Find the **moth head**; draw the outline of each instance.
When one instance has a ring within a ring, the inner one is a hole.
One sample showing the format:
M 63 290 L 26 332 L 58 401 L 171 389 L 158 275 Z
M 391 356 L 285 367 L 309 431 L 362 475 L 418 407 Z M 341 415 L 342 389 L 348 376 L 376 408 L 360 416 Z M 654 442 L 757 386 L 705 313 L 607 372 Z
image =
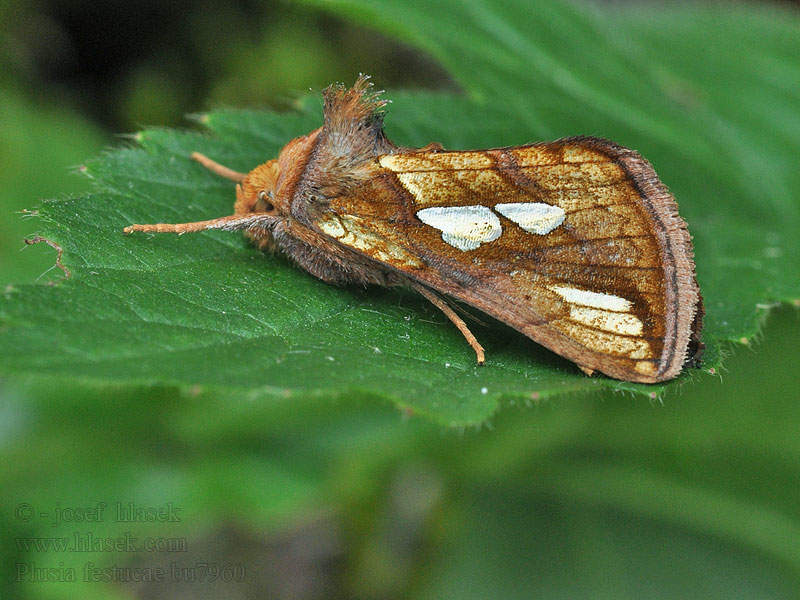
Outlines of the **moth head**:
M 282 213 L 276 199 L 277 183 L 279 171 L 278 161 L 274 159 L 257 167 L 248 174 L 236 188 L 236 201 L 234 209 L 234 213 L 238 215 L 246 215 L 254 213 L 262 213 L 278 215 Z
M 236 182 L 236 199 L 233 214 L 206 221 L 172 224 L 161 223 L 142 225 L 137 224 L 126 227 L 123 231 L 127 234 L 137 231 L 159 233 L 175 233 L 180 234 L 215 229 L 230 231 L 244 231 L 263 248 L 272 244 L 272 231 L 276 223 L 285 215 L 284 206 L 277 201 L 278 176 L 280 171 L 277 159 L 269 161 L 247 174 L 236 172 L 198 153 L 193 153 L 191 157 L 216 174 Z
M 291 213 L 291 202 L 309 159 L 319 129 L 310 134 L 291 140 L 280 152 L 278 158 L 269 161 L 255 168 L 242 178 L 237 188 L 237 198 L 233 213 L 243 215 L 256 213 L 278 217 L 289 217 Z

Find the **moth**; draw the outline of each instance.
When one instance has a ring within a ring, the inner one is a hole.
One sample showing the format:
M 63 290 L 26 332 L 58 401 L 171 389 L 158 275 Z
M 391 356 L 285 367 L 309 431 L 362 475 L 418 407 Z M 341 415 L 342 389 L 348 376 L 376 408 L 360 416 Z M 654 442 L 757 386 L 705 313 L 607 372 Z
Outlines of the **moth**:
M 233 171 L 196 152 L 191 156 L 210 170 L 237 183 L 234 214 L 206 221 L 178 224 L 130 225 L 123 232 L 183 233 L 214 229 L 243 231 L 259 248 L 282 253 L 297 265 L 326 283 L 411 287 L 447 315 L 474 349 L 478 363 L 484 363 L 484 349 L 442 295 L 479 309 L 571 361 L 589 375 L 597 371 L 616 379 L 650 383 L 672 379 L 700 359 L 701 347 L 702 301 L 696 279 L 691 238 L 673 197 L 644 157 L 611 141 L 590 137 L 571 137 L 552 142 L 485 150 L 447 151 L 437 142 L 420 149 L 399 147 L 386 138 L 383 127 L 386 102 L 363 75 L 350 90 L 338 83 L 325 89 L 323 126 L 288 143 L 277 156 L 246 174 Z

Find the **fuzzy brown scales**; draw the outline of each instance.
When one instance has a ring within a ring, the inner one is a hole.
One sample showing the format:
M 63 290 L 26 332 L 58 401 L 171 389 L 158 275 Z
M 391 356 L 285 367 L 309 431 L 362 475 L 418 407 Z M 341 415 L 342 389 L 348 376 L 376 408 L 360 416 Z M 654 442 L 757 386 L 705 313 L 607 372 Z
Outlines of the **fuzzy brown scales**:
M 436 143 L 421 149 L 398 148 L 383 134 L 384 101 L 372 92 L 365 76 L 350 89 L 335 85 L 324 92 L 324 126 L 287 144 L 277 158 L 241 175 L 198 155 L 193 156 L 216 173 L 238 181 L 234 214 L 207 222 L 176 225 L 132 225 L 124 231 L 182 232 L 210 229 L 243 230 L 262 248 L 281 252 L 306 271 L 327 282 L 413 287 L 434 303 L 458 326 L 483 363 L 483 349 L 463 322 L 435 292 L 442 293 L 484 311 L 579 365 L 587 373 L 598 371 L 623 380 L 654 382 L 671 379 L 699 358 L 702 303 L 696 281 L 690 236 L 673 198 L 649 164 L 640 154 L 603 139 L 580 137 L 527 146 L 479 151 L 446 152 Z

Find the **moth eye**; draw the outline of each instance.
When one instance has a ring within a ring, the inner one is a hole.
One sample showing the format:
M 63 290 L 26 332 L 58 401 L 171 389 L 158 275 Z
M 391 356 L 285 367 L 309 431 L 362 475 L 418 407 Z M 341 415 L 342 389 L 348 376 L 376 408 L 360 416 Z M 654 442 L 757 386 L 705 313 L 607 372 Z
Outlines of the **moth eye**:
M 260 190 L 257 196 L 262 206 L 261 210 L 265 212 L 271 212 L 276 209 L 272 202 L 273 196 L 273 191 Z

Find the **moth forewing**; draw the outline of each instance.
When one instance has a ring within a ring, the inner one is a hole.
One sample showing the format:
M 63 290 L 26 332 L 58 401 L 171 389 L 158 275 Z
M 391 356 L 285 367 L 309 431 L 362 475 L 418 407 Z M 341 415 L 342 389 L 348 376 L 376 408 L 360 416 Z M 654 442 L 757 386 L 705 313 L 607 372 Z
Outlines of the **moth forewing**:
M 572 138 L 550 143 L 469 153 L 473 159 L 465 163 L 461 152 L 411 153 L 380 159 L 379 163 L 394 174 L 396 195 L 403 197 L 408 226 L 390 232 L 390 241 L 427 249 L 436 259 L 428 262 L 433 268 L 415 271 L 410 275 L 496 317 L 588 370 L 597 370 L 614 377 L 651 383 L 677 376 L 687 359 L 693 319 L 699 302 L 689 237 L 673 199 L 657 178 L 651 166 L 636 153 L 603 139 Z M 422 230 L 411 226 L 415 217 L 430 226 Z M 475 224 L 476 215 L 485 215 L 485 223 Z
M 651 383 L 671 379 L 699 355 L 702 308 L 695 277 L 691 240 L 674 200 L 646 160 L 637 153 L 606 140 L 582 137 L 541 144 L 488 150 L 445 151 L 436 143 L 419 150 L 398 148 L 383 136 L 383 105 L 362 76 L 350 90 L 334 85 L 325 91 L 323 128 L 290 142 L 275 159 L 244 176 L 203 158 L 194 157 L 218 174 L 240 181 L 234 215 L 202 223 L 132 226 L 125 231 L 183 232 L 211 228 L 242 229 L 262 247 L 281 251 L 301 267 L 326 282 L 411 286 L 439 307 L 461 331 L 483 363 L 483 349 L 462 320 L 437 296 L 436 291 L 482 310 L 579 365 L 587 373 L 598 371 L 619 379 Z

